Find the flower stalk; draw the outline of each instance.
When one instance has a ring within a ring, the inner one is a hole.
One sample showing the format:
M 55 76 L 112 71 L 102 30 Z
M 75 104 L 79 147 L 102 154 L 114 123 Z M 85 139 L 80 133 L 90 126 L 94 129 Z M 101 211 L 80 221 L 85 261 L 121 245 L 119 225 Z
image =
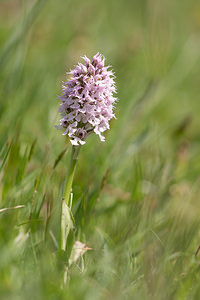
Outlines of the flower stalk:
M 78 159 L 79 151 L 80 153 L 80 147 L 82 146 L 78 145 L 80 146 L 72 146 L 71 158 L 70 159 L 69 172 L 65 182 L 64 189 L 64 200 L 67 206 L 68 205 L 69 207 L 70 201 L 70 197 L 73 180 L 76 167 Z
M 66 250 L 67 237 L 68 237 L 69 232 L 73 227 L 73 217 L 71 213 L 71 209 L 72 203 L 70 203 L 73 180 L 75 172 L 81 145 L 77 146 L 72 146 L 72 148 L 70 162 L 68 174 L 64 184 L 61 213 L 61 243 L 60 241 L 61 250 Z

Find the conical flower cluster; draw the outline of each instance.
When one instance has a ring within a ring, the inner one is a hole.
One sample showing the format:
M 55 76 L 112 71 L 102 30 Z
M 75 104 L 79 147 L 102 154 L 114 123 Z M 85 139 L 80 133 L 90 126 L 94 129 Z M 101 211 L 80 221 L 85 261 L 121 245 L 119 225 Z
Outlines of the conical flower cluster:
M 114 104 L 117 100 L 113 95 L 116 91 L 113 72 L 109 70 L 110 66 L 105 67 L 104 62 L 105 60 L 103 56 L 98 53 L 91 60 L 85 56 L 83 57 L 84 61 L 84 64 L 80 63 L 70 72 L 67 74 L 71 74 L 71 79 L 63 84 L 63 93 L 60 97 L 61 102 L 59 110 L 62 117 L 60 121 L 60 126 L 55 126 L 59 129 L 64 130 L 63 135 L 68 135 L 72 144 L 75 145 L 83 145 L 88 135 L 93 132 L 99 135 L 101 141 L 105 141 L 105 137 L 101 134 L 109 128 L 109 121 L 114 117 Z

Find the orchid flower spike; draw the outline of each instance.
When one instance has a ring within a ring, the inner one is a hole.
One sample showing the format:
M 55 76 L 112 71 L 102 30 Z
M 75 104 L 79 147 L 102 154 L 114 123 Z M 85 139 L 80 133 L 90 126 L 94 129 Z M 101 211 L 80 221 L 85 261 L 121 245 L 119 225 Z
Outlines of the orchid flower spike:
M 60 126 L 56 126 L 59 130 L 64 130 L 63 135 L 68 135 L 72 144 L 76 146 L 85 144 L 86 138 L 93 132 L 97 134 L 102 142 L 106 138 L 101 134 L 109 128 L 109 121 L 115 117 L 114 112 L 114 105 L 117 99 L 114 96 L 116 89 L 114 81 L 114 75 L 112 71 L 108 70 L 110 66 L 105 67 L 104 64 L 105 59 L 101 54 L 97 53 L 91 60 L 85 56 L 83 57 L 84 61 L 84 64 L 80 63 L 73 70 L 68 73 L 72 76 L 69 81 L 63 83 L 62 91 L 63 90 L 62 96 L 59 97 L 61 101 L 59 112 L 61 116 Z

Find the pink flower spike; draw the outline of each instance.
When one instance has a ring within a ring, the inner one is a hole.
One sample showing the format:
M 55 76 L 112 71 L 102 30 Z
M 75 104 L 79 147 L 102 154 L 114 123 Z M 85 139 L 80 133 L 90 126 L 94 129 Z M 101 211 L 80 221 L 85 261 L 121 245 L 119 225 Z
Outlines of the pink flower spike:
M 116 89 L 114 81 L 115 76 L 111 70 L 107 71 L 110 66 L 104 67 L 105 58 L 101 54 L 97 53 L 91 60 L 85 56 L 83 56 L 84 64 L 80 63 L 73 70 L 68 73 L 66 73 L 72 75 L 69 81 L 63 83 L 62 88 L 63 94 L 59 97 L 61 102 L 59 110 L 61 116 L 60 125 L 55 127 L 60 130 L 65 130 L 63 135 L 68 135 L 72 144 L 76 146 L 85 144 L 85 141 L 88 135 L 93 132 L 99 135 L 100 141 L 105 141 L 105 137 L 101 134 L 109 128 L 109 121 L 113 118 L 115 118 L 114 111 L 114 105 L 117 99 L 114 96 Z

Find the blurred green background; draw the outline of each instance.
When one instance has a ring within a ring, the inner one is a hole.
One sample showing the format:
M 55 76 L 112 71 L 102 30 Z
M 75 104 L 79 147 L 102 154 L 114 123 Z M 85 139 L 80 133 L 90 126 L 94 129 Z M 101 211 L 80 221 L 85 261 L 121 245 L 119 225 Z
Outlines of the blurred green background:
M 0 0 L 0 209 L 24 204 L 22 208 L 0 211 L 0 299 L 194 299 L 199 299 L 200 288 L 199 279 L 199 254 L 195 254 L 200 243 L 200 175 L 200 117 L 200 82 L 200 3 L 196 0 L 162 0 L 84 0 L 38 0 Z M 61 188 L 68 167 L 70 146 L 62 135 L 53 126 L 59 122 L 58 108 L 62 82 L 65 78 L 65 72 L 73 68 L 84 54 L 91 58 L 98 51 L 106 57 L 106 63 L 113 66 L 115 73 L 119 101 L 116 110 L 117 120 L 111 121 L 111 130 L 106 133 L 106 142 L 101 144 L 97 136 L 91 136 L 82 148 L 73 187 L 74 196 L 73 212 L 76 223 L 75 237 L 91 248 L 78 263 L 69 269 L 69 282 L 61 289 L 63 267 L 58 263 L 56 244 L 59 238 L 59 215 Z

